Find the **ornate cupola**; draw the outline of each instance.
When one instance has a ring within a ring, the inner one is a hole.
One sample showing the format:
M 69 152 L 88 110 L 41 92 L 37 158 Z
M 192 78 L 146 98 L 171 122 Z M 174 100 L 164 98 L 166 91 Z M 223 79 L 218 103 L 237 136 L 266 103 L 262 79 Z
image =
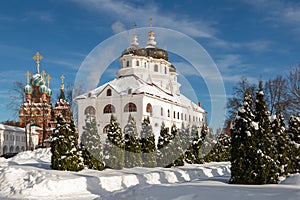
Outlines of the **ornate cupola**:
M 136 49 L 140 47 L 137 46 L 139 45 L 138 40 L 138 38 L 136 32 L 136 24 L 135 22 L 133 26 L 134 28 L 134 32 L 132 36 L 132 40 L 131 47 L 132 48 Z
M 27 78 L 27 83 L 25 87 L 24 86 L 24 91 L 26 95 L 26 100 L 30 100 L 31 99 L 31 95 L 33 91 L 32 87 L 31 87 L 29 78 L 31 75 L 29 71 L 27 71 L 25 75 Z

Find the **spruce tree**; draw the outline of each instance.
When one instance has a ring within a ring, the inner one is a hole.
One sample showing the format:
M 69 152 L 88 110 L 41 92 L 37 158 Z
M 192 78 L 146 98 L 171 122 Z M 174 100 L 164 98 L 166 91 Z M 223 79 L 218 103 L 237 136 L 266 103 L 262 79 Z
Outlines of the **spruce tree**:
M 183 166 L 184 164 L 184 152 L 182 148 L 182 142 L 181 138 L 179 134 L 179 130 L 177 128 L 175 124 L 173 126 L 172 124 L 171 130 L 172 138 L 173 138 L 171 142 L 170 147 L 171 148 L 173 153 L 172 154 L 172 160 L 174 161 L 172 165 L 173 166 Z
M 83 157 L 85 166 L 90 169 L 99 170 L 103 170 L 104 166 L 102 156 L 102 146 L 100 138 L 100 136 L 97 129 L 96 119 L 91 117 L 87 114 L 85 122 L 86 123 L 84 127 L 83 128 L 84 130 L 81 136 L 81 140 L 82 156 Z
M 192 142 L 189 147 L 186 153 L 186 157 L 185 161 L 190 164 L 192 164 L 199 163 L 200 159 L 200 150 L 202 141 L 200 136 L 199 135 L 198 128 L 196 126 L 192 126 L 191 133 Z
M 141 149 L 140 140 L 137 133 L 136 124 L 133 117 L 130 115 L 129 114 L 128 122 L 124 129 L 125 152 L 125 167 L 129 168 L 133 167 L 142 166 Z
M 300 117 L 298 117 L 294 115 L 292 115 L 289 120 L 288 125 L 288 131 L 287 131 L 291 140 L 292 144 L 291 162 L 292 162 L 291 166 L 292 170 L 291 168 L 292 173 L 299 173 L 300 171 Z
M 258 154 L 258 162 L 256 166 L 258 174 L 256 182 L 257 184 L 276 183 L 279 181 L 278 166 L 276 163 L 276 159 L 277 153 L 273 141 L 270 128 L 269 112 L 267 109 L 262 86 L 262 81 L 260 81 L 258 90 L 256 94 L 255 109 L 255 121 L 258 125 L 257 136 L 259 140 L 257 144 Z
M 203 122 L 200 134 L 200 139 L 198 143 L 199 149 L 199 155 L 196 161 L 197 164 L 201 164 L 204 163 L 204 156 L 210 152 L 213 147 L 216 143 L 216 141 L 212 132 L 209 131 L 209 128 L 207 124 Z
M 158 139 L 157 150 L 157 166 L 162 167 L 167 167 L 171 166 L 173 161 L 171 157 L 172 153 L 172 150 L 169 145 L 172 139 L 172 135 L 169 131 L 169 129 L 164 125 L 166 124 L 162 123 L 160 133 L 160 135 Z
M 254 121 L 254 116 L 252 112 L 252 103 L 253 101 L 251 95 L 249 94 L 249 90 L 246 90 L 244 97 L 243 104 L 238 108 L 238 112 L 231 128 L 231 142 L 232 146 L 231 151 L 231 174 L 230 183 L 239 184 L 255 184 L 258 174 L 256 170 L 257 160 L 257 151 L 256 144 L 258 143 L 256 133 L 257 129 L 257 125 Z
M 186 128 L 184 125 L 184 124 L 183 122 L 180 130 L 179 128 L 179 135 L 181 139 L 182 148 L 183 152 L 183 156 L 184 160 L 186 160 L 186 156 L 188 151 L 189 151 L 189 146 L 190 146 L 192 142 L 191 140 L 191 136 L 189 131 L 189 127 Z
M 113 115 L 111 115 L 110 123 L 108 129 L 107 137 L 103 153 L 103 158 L 105 165 L 106 168 L 118 169 L 122 169 L 124 166 L 124 141 L 122 136 L 122 132 L 118 122 L 117 121 Z
M 62 115 L 59 114 L 57 118 L 57 125 L 51 137 L 51 151 L 52 155 L 51 160 L 51 168 L 57 170 L 78 171 L 84 168 L 82 156 L 78 148 L 78 136 L 75 130 L 74 122 L 72 116 L 70 125 L 66 122 Z
M 156 167 L 157 163 L 156 162 L 156 150 L 155 137 L 152 130 L 149 117 L 148 117 L 143 120 L 142 125 L 141 135 L 141 139 L 140 144 L 141 142 L 142 161 L 143 167 Z

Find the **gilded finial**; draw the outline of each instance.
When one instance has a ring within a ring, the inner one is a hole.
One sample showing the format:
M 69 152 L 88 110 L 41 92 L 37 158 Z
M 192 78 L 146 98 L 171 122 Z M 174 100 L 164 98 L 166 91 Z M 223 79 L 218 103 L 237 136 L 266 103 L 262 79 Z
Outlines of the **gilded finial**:
M 41 73 L 43 79 L 45 79 L 46 72 L 43 70 Z
M 48 84 L 48 88 L 50 88 L 50 83 L 51 77 L 48 73 L 47 78 Z
M 152 31 L 152 22 L 153 18 L 151 16 L 150 18 L 150 31 Z
M 39 73 L 40 62 L 43 58 L 43 57 L 38 51 L 33 58 L 36 62 L 37 69 L 37 73 Z
M 63 91 L 64 87 L 64 82 L 65 76 L 63 74 L 61 77 L 62 82 L 61 84 L 61 88 Z
M 136 28 L 137 26 L 135 22 L 133 26 L 134 30 L 134 34 L 136 34 Z
M 28 70 L 25 74 L 25 75 L 27 78 L 27 84 L 29 84 L 29 78 L 31 75 L 29 71 Z

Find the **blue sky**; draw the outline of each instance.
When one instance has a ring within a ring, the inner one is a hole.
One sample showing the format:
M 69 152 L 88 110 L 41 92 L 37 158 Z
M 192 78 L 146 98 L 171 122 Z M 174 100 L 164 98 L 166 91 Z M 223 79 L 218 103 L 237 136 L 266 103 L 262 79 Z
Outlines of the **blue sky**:
M 18 0 L 1 1 L 0 13 L 0 122 L 13 118 L 11 111 L 7 110 L 11 88 L 14 81 L 26 81 L 25 75 L 26 71 L 35 72 L 35 64 L 32 58 L 37 50 L 44 56 L 40 68 L 52 76 L 51 88 L 55 94 L 59 91 L 60 75 L 64 73 L 66 82 L 73 82 L 81 64 L 90 51 L 103 41 L 117 33 L 131 29 L 134 22 L 140 27 L 149 27 L 149 18 L 153 17 L 153 26 L 167 28 L 184 33 L 195 40 L 204 47 L 216 64 L 223 78 L 227 95 L 231 95 L 231 89 L 242 76 L 246 76 L 250 81 L 255 82 L 260 79 L 266 80 L 279 74 L 284 75 L 293 67 L 300 63 L 300 3 L 296 1 L 274 0 L 270 1 L 262 0 L 214 0 L 208 1 L 188 0 L 184 1 L 174 0 L 161 1 L 153 0 L 135 0 L 131 1 L 103 0 L 45 0 L 41 1 L 35 0 L 22 1 Z M 193 87 L 198 87 L 202 94 L 197 94 L 205 109 L 209 112 L 211 106 L 207 89 L 202 80 L 191 81 Z M 106 73 L 104 79 L 110 80 L 114 75 Z M 165 44 L 158 44 L 162 49 Z M 214 124 L 215 129 L 219 124 Z

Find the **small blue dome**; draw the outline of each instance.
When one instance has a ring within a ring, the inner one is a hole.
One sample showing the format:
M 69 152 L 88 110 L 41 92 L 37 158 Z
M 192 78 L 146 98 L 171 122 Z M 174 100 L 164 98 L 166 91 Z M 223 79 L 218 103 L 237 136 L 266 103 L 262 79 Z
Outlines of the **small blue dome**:
M 42 84 L 39 88 L 40 92 L 43 93 L 47 93 L 48 89 L 47 86 L 43 85 Z
M 25 94 L 26 93 L 27 94 L 31 94 L 33 90 L 31 86 L 28 84 L 24 87 Z

